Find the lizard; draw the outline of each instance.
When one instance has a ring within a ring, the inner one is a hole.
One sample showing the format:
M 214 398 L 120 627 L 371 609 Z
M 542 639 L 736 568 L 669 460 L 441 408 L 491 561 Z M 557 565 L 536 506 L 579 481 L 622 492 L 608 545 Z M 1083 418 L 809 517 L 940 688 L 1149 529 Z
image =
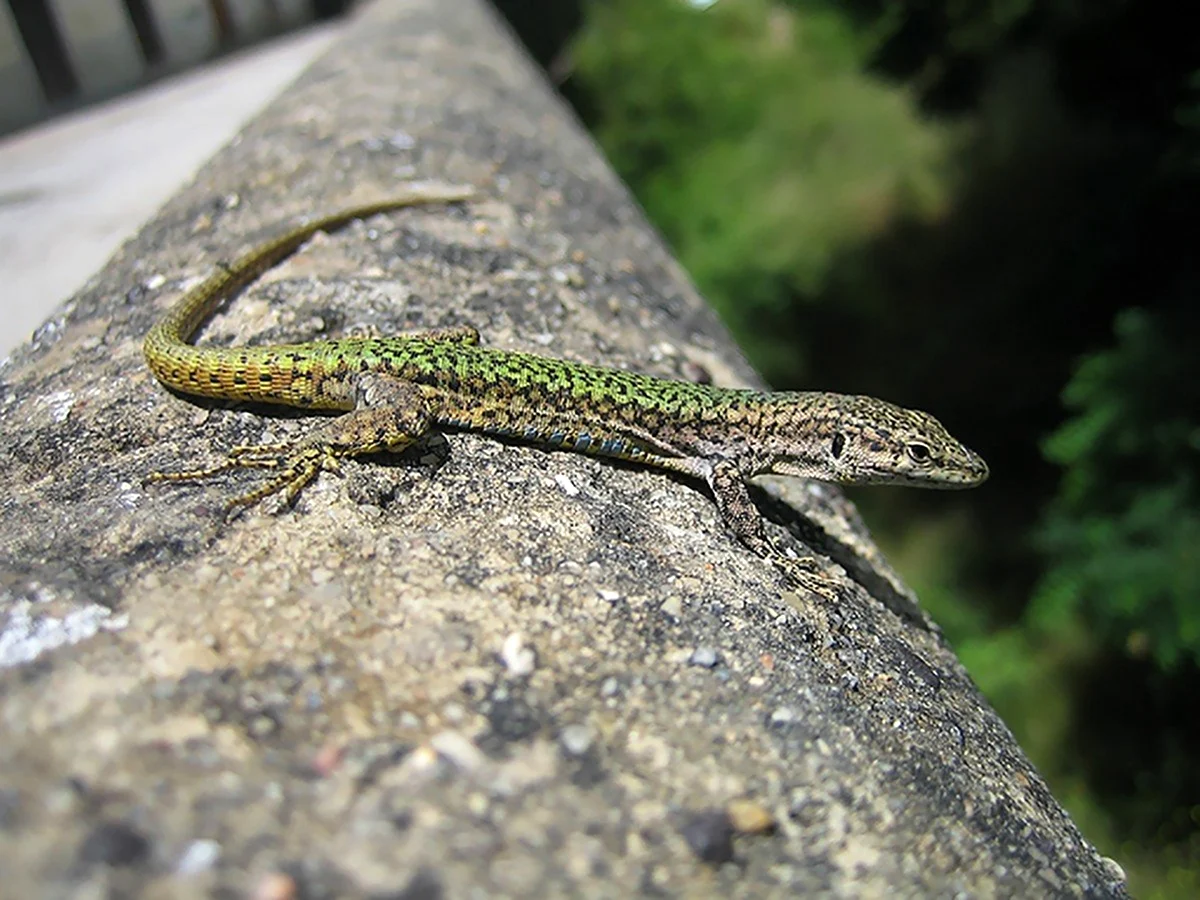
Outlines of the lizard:
M 237 446 L 217 465 L 183 471 L 150 473 L 149 481 L 196 481 L 238 469 L 267 470 L 265 480 L 227 505 L 230 516 L 280 492 L 288 506 L 321 471 L 340 472 L 342 459 L 384 451 L 399 452 L 433 430 L 466 430 L 658 468 L 706 483 L 727 526 L 748 549 L 781 565 L 794 582 L 835 599 L 827 577 L 818 575 L 815 558 L 788 556 L 771 543 L 747 484 L 755 475 L 771 473 L 845 484 L 899 484 L 938 488 L 968 488 L 987 479 L 988 465 L 927 413 L 866 396 L 821 392 L 773 392 L 680 381 L 481 345 L 479 331 L 467 325 L 404 333 L 394 337 L 352 337 L 287 344 L 204 347 L 190 342 L 205 320 L 267 270 L 280 263 L 318 232 L 335 230 L 353 221 L 408 206 L 470 199 L 467 188 L 435 193 L 409 193 L 311 219 L 250 250 L 186 291 L 143 340 L 144 359 L 159 382 L 181 394 L 341 412 L 295 442 Z

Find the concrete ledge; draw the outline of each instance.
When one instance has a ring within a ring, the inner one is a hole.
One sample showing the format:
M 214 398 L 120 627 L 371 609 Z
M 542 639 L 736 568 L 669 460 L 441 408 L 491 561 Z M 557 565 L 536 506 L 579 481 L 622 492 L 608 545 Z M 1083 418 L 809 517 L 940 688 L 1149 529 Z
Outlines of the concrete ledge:
M 364 461 L 306 491 L 295 509 L 223 524 L 217 511 L 239 485 L 141 488 L 146 472 L 211 458 L 230 445 L 304 434 L 309 418 L 187 402 L 160 389 L 140 360 L 141 336 L 188 283 L 299 217 L 392 192 L 411 179 L 479 185 L 482 199 L 465 207 L 402 210 L 315 240 L 207 327 L 204 341 L 305 340 L 366 328 L 475 324 L 489 343 L 682 377 L 706 370 L 717 383 L 751 383 L 754 377 L 590 142 L 481 1 L 396 0 L 370 5 L 345 39 L 223 151 L 0 371 L 0 509 L 0 869 L 13 896 L 529 897 L 534 896 L 1126 896 L 1118 869 L 1085 842 L 935 631 L 892 611 L 905 591 L 875 560 L 846 560 L 848 597 L 837 606 L 791 593 L 777 572 L 728 537 L 703 493 L 663 474 L 459 434 L 396 460 Z M 812 519 L 861 536 L 861 523 L 835 490 L 800 487 L 794 498 Z

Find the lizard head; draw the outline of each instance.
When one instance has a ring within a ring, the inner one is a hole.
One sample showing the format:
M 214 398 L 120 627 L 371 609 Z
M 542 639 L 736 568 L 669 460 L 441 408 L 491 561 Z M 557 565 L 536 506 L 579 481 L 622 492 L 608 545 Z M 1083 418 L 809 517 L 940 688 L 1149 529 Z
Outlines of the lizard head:
M 922 411 L 906 409 L 874 398 L 844 395 L 827 395 L 825 409 L 816 416 L 815 427 L 818 443 L 815 454 L 810 440 L 802 455 L 789 454 L 786 447 L 777 448 L 768 470 L 778 474 L 812 477 L 844 484 L 897 484 L 945 489 L 968 488 L 982 484 L 990 473 L 983 459 L 956 439 L 932 416 Z

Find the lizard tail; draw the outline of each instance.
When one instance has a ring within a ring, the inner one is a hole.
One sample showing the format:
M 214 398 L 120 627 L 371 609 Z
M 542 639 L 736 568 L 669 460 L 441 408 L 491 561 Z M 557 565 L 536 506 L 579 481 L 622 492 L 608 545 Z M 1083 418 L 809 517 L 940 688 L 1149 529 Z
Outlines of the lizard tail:
M 161 320 L 151 328 L 143 342 L 143 353 L 148 366 L 157 378 L 168 387 L 185 392 L 213 395 L 212 391 L 203 389 L 221 367 L 226 350 L 218 348 L 196 348 L 189 341 L 202 323 L 224 302 L 230 299 L 265 272 L 292 254 L 317 232 L 337 229 L 352 221 L 399 208 L 424 204 L 458 202 L 472 197 L 472 189 L 450 187 L 437 192 L 419 191 L 349 208 L 316 219 L 294 228 L 242 255 L 232 265 L 221 268 L 185 294 Z

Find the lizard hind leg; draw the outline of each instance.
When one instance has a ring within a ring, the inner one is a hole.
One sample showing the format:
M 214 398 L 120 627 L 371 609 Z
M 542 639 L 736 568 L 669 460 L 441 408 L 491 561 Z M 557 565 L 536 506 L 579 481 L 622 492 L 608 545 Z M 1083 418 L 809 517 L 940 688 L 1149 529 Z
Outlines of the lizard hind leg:
M 298 441 L 234 447 L 223 462 L 206 468 L 174 473 L 154 472 L 147 481 L 190 481 L 206 479 L 236 469 L 271 469 L 275 474 L 261 485 L 233 499 L 226 507 L 227 517 L 234 517 L 239 512 L 277 493 L 284 493 L 285 505 L 290 505 L 321 471 L 341 473 L 340 459 L 383 451 L 400 452 L 429 430 L 431 418 L 424 401 L 414 385 L 383 377 L 373 377 L 356 386 L 357 408 L 326 422 Z
M 341 473 L 340 459 L 383 451 L 400 452 L 430 430 L 431 418 L 421 395 L 412 384 L 380 376 L 365 377 L 357 387 L 358 408 L 325 423 L 294 445 L 274 445 L 265 447 L 236 447 L 230 457 L 235 466 L 276 469 L 279 473 L 263 485 L 234 499 L 227 507 L 227 514 L 232 515 L 278 492 L 284 492 L 286 505 L 291 505 L 303 489 L 322 471 Z

